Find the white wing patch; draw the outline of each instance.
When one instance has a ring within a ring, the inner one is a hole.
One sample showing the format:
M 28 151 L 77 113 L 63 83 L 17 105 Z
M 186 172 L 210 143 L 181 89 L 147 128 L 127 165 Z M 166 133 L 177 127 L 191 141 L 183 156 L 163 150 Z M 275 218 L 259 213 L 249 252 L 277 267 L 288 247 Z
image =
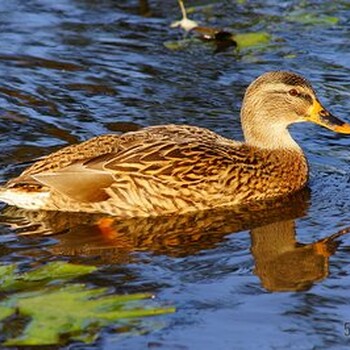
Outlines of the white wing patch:
M 50 196 L 50 192 L 24 192 L 8 189 L 3 190 L 5 191 L 0 192 L 0 200 L 10 205 L 12 205 L 26 209 L 33 210 L 37 210 L 41 209 L 45 205 L 48 200 Z

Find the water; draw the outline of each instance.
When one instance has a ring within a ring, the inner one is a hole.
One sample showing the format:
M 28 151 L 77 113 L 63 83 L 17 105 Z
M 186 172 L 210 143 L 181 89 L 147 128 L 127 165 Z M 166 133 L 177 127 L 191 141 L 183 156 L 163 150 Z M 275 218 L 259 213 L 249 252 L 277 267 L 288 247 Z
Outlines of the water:
M 137 1 L 88 0 L 26 1 L 1 1 L 0 62 L 0 145 L 2 152 L 0 163 L 0 180 L 4 181 L 17 174 L 32 160 L 58 148 L 103 133 L 165 123 L 182 123 L 203 126 L 229 137 L 241 139 L 239 109 L 244 90 L 251 80 L 266 70 L 285 69 L 300 72 L 311 80 L 322 102 L 336 115 L 349 121 L 350 61 L 350 6 L 347 1 L 242 1 L 192 1 L 191 5 L 214 5 L 201 7 L 192 17 L 211 25 L 227 27 L 234 32 L 266 31 L 274 37 L 268 45 L 239 52 L 229 49 L 215 55 L 213 46 L 195 43 L 180 51 L 169 51 L 163 43 L 182 39 L 182 33 L 168 26 L 180 16 L 176 1 L 150 1 L 151 14 L 143 16 Z M 126 334 L 122 336 L 105 329 L 92 348 L 115 349 L 281 349 L 347 349 L 350 339 L 344 335 L 344 323 L 350 320 L 349 293 L 350 235 L 327 239 L 337 232 L 350 226 L 349 139 L 313 125 L 294 125 L 292 132 L 307 154 L 311 167 L 310 193 L 305 191 L 294 198 L 266 208 L 250 208 L 237 213 L 224 211 L 164 219 L 133 219 L 114 222 L 116 237 L 101 235 L 94 217 L 77 215 L 25 213 L 4 207 L 1 214 L 0 258 L 3 263 L 39 264 L 62 259 L 82 263 L 93 263 L 102 269 L 88 281 L 93 286 L 110 286 L 120 293 L 151 292 L 160 300 L 176 306 L 177 313 L 154 319 L 155 325 L 144 335 Z M 34 231 L 52 235 L 22 236 Z M 69 349 L 85 347 L 78 344 L 70 344 Z

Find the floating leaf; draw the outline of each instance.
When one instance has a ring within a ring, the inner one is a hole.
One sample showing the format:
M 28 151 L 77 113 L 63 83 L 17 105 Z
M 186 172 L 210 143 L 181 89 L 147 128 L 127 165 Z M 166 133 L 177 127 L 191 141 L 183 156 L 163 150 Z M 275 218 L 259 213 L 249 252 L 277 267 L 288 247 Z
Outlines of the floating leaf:
M 82 284 L 74 284 L 62 287 L 57 283 L 69 280 L 77 276 L 87 274 L 95 271 L 97 267 L 72 264 L 64 262 L 51 262 L 32 271 L 18 274 L 16 265 L 8 265 L 0 266 L 0 290 L 23 290 L 8 296 L 0 304 L 0 321 L 5 321 L 9 316 L 13 316 L 7 325 L 11 329 L 11 322 L 16 322 L 17 318 L 30 320 L 23 332 L 13 338 L 12 335 L 7 335 L 6 345 L 48 345 L 62 343 L 62 336 L 66 340 L 77 340 L 87 342 L 91 342 L 95 340 L 101 327 L 114 324 L 121 319 L 132 327 L 130 318 L 138 318 L 174 312 L 174 308 L 151 308 L 140 301 L 151 298 L 151 294 L 117 295 L 106 295 L 109 289 L 103 288 L 90 289 Z M 35 290 L 30 291 L 34 286 Z M 54 280 L 55 285 L 51 285 Z
M 286 18 L 288 21 L 302 23 L 302 24 L 317 25 L 334 25 L 338 23 L 339 22 L 339 18 L 333 16 L 329 16 L 321 15 L 315 13 L 311 13 L 298 11 L 293 11 L 295 12 L 290 13 Z
M 0 268 L 0 288 L 4 290 L 4 286 L 10 285 L 14 283 L 16 281 L 16 277 L 15 272 L 17 268 L 17 266 L 13 264 L 11 265 L 1 265 Z
M 265 32 L 257 32 L 255 33 L 244 33 L 232 35 L 232 37 L 237 44 L 238 48 L 241 49 L 269 43 L 271 39 L 271 35 Z M 191 38 L 175 41 L 168 41 L 164 43 L 164 46 L 172 51 L 183 50 L 194 44 L 198 44 L 203 42 L 197 38 Z
M 24 281 L 39 281 L 51 279 L 54 277 L 54 279 L 71 279 L 72 277 L 76 277 L 82 275 L 88 274 L 94 272 L 97 268 L 94 266 L 90 266 L 74 264 L 63 262 L 58 261 L 56 262 L 52 262 L 34 270 L 23 274 L 21 276 Z
M 20 337 L 9 339 L 5 342 L 5 345 L 50 345 L 60 343 L 63 334 L 66 338 L 73 338 L 91 342 L 95 338 L 92 334 L 96 335 L 98 330 L 102 327 L 112 324 L 121 319 L 140 318 L 140 317 L 151 316 L 174 312 L 174 308 L 149 308 L 146 306 L 141 306 L 140 301 L 144 299 L 150 298 L 150 294 L 138 294 L 126 296 L 110 295 L 106 296 L 107 288 L 89 289 L 84 284 L 75 284 L 64 287 L 58 288 L 57 287 L 44 290 L 26 293 L 19 293 L 12 296 L 6 303 L 14 305 L 12 312 L 17 311 L 18 315 L 31 318 L 30 322 L 25 329 Z
M 297 55 L 295 54 L 287 54 L 283 56 L 285 59 L 293 59 L 297 57 Z
M 238 46 L 240 49 L 248 47 L 255 46 L 260 44 L 264 44 L 268 43 L 271 39 L 271 37 L 268 33 L 264 32 L 257 32 L 255 33 L 246 33 L 236 34 L 233 36 L 235 41 L 236 41 Z
M 186 49 L 189 45 L 195 41 L 198 41 L 198 39 L 182 39 L 184 40 L 172 41 L 168 41 L 164 42 L 164 46 L 168 49 L 173 51 L 177 51 Z
M 11 315 L 12 315 L 14 310 L 13 311 L 13 307 L 5 305 L 0 305 L 0 321 L 4 320 L 5 319 Z
M 94 272 L 97 268 L 93 266 L 78 265 L 65 262 L 61 262 L 52 262 L 45 265 L 32 271 L 20 274 L 16 273 L 17 269 L 17 265 L 10 265 L 0 266 L 0 282 L 1 280 L 0 290 L 9 290 L 28 289 L 26 288 L 46 285 L 53 281 L 62 280 L 68 280 L 83 275 Z

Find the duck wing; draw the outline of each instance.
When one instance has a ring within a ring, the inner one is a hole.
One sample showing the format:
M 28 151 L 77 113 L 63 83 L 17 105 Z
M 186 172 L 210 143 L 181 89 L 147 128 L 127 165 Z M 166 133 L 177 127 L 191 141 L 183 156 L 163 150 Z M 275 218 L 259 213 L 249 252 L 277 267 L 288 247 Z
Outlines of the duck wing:
M 226 147 L 210 144 L 205 144 L 185 141 L 181 143 L 172 141 L 162 141 L 146 143 L 130 148 L 81 161 L 76 161 L 69 165 L 53 171 L 45 171 L 30 175 L 36 182 L 71 198 L 78 201 L 89 202 L 103 201 L 108 199 L 111 193 L 105 190 L 110 189 L 124 199 L 126 192 L 143 192 L 145 188 L 149 188 L 152 183 L 159 183 L 174 190 L 186 187 L 200 187 L 211 182 L 219 182 L 232 167 L 232 158 Z M 134 197 L 138 197 L 137 193 Z
M 159 182 L 166 188 L 177 189 L 187 187 L 200 187 L 211 182 L 220 182 L 220 176 L 224 177 L 229 168 L 232 168 L 233 153 L 237 153 L 244 145 L 224 138 L 206 129 L 186 126 L 168 125 L 146 128 L 140 131 L 128 133 L 120 136 L 116 135 L 106 135 L 90 140 L 78 145 L 69 146 L 55 153 L 36 163 L 19 177 L 12 181 L 12 185 L 36 184 L 58 192 L 75 200 L 85 202 L 96 202 L 108 200 L 111 195 L 119 197 L 123 201 L 132 191 L 134 199 L 147 195 L 143 188 L 156 187 Z M 238 162 L 244 162 L 244 158 Z

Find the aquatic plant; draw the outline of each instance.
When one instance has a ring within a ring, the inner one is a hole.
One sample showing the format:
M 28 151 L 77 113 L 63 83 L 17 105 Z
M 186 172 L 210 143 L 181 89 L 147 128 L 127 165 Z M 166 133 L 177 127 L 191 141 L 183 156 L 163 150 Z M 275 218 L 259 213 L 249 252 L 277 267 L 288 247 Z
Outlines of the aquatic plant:
M 113 295 L 108 288 L 92 288 L 84 284 L 66 284 L 65 282 L 79 276 L 94 272 L 97 267 L 72 264 L 64 262 L 52 262 L 31 271 L 19 274 L 17 265 L 10 265 L 0 266 L 0 279 L 1 283 L 0 290 L 5 296 L 0 303 L 0 322 L 3 338 L 3 345 L 44 345 L 61 344 L 73 340 L 88 343 L 93 342 L 97 337 L 102 327 L 108 326 L 117 327 L 118 322 L 131 329 L 135 319 L 174 312 L 174 307 L 154 307 L 145 301 L 153 296 L 147 293 L 127 295 Z M 24 324 L 24 326 L 18 329 L 18 324 Z

